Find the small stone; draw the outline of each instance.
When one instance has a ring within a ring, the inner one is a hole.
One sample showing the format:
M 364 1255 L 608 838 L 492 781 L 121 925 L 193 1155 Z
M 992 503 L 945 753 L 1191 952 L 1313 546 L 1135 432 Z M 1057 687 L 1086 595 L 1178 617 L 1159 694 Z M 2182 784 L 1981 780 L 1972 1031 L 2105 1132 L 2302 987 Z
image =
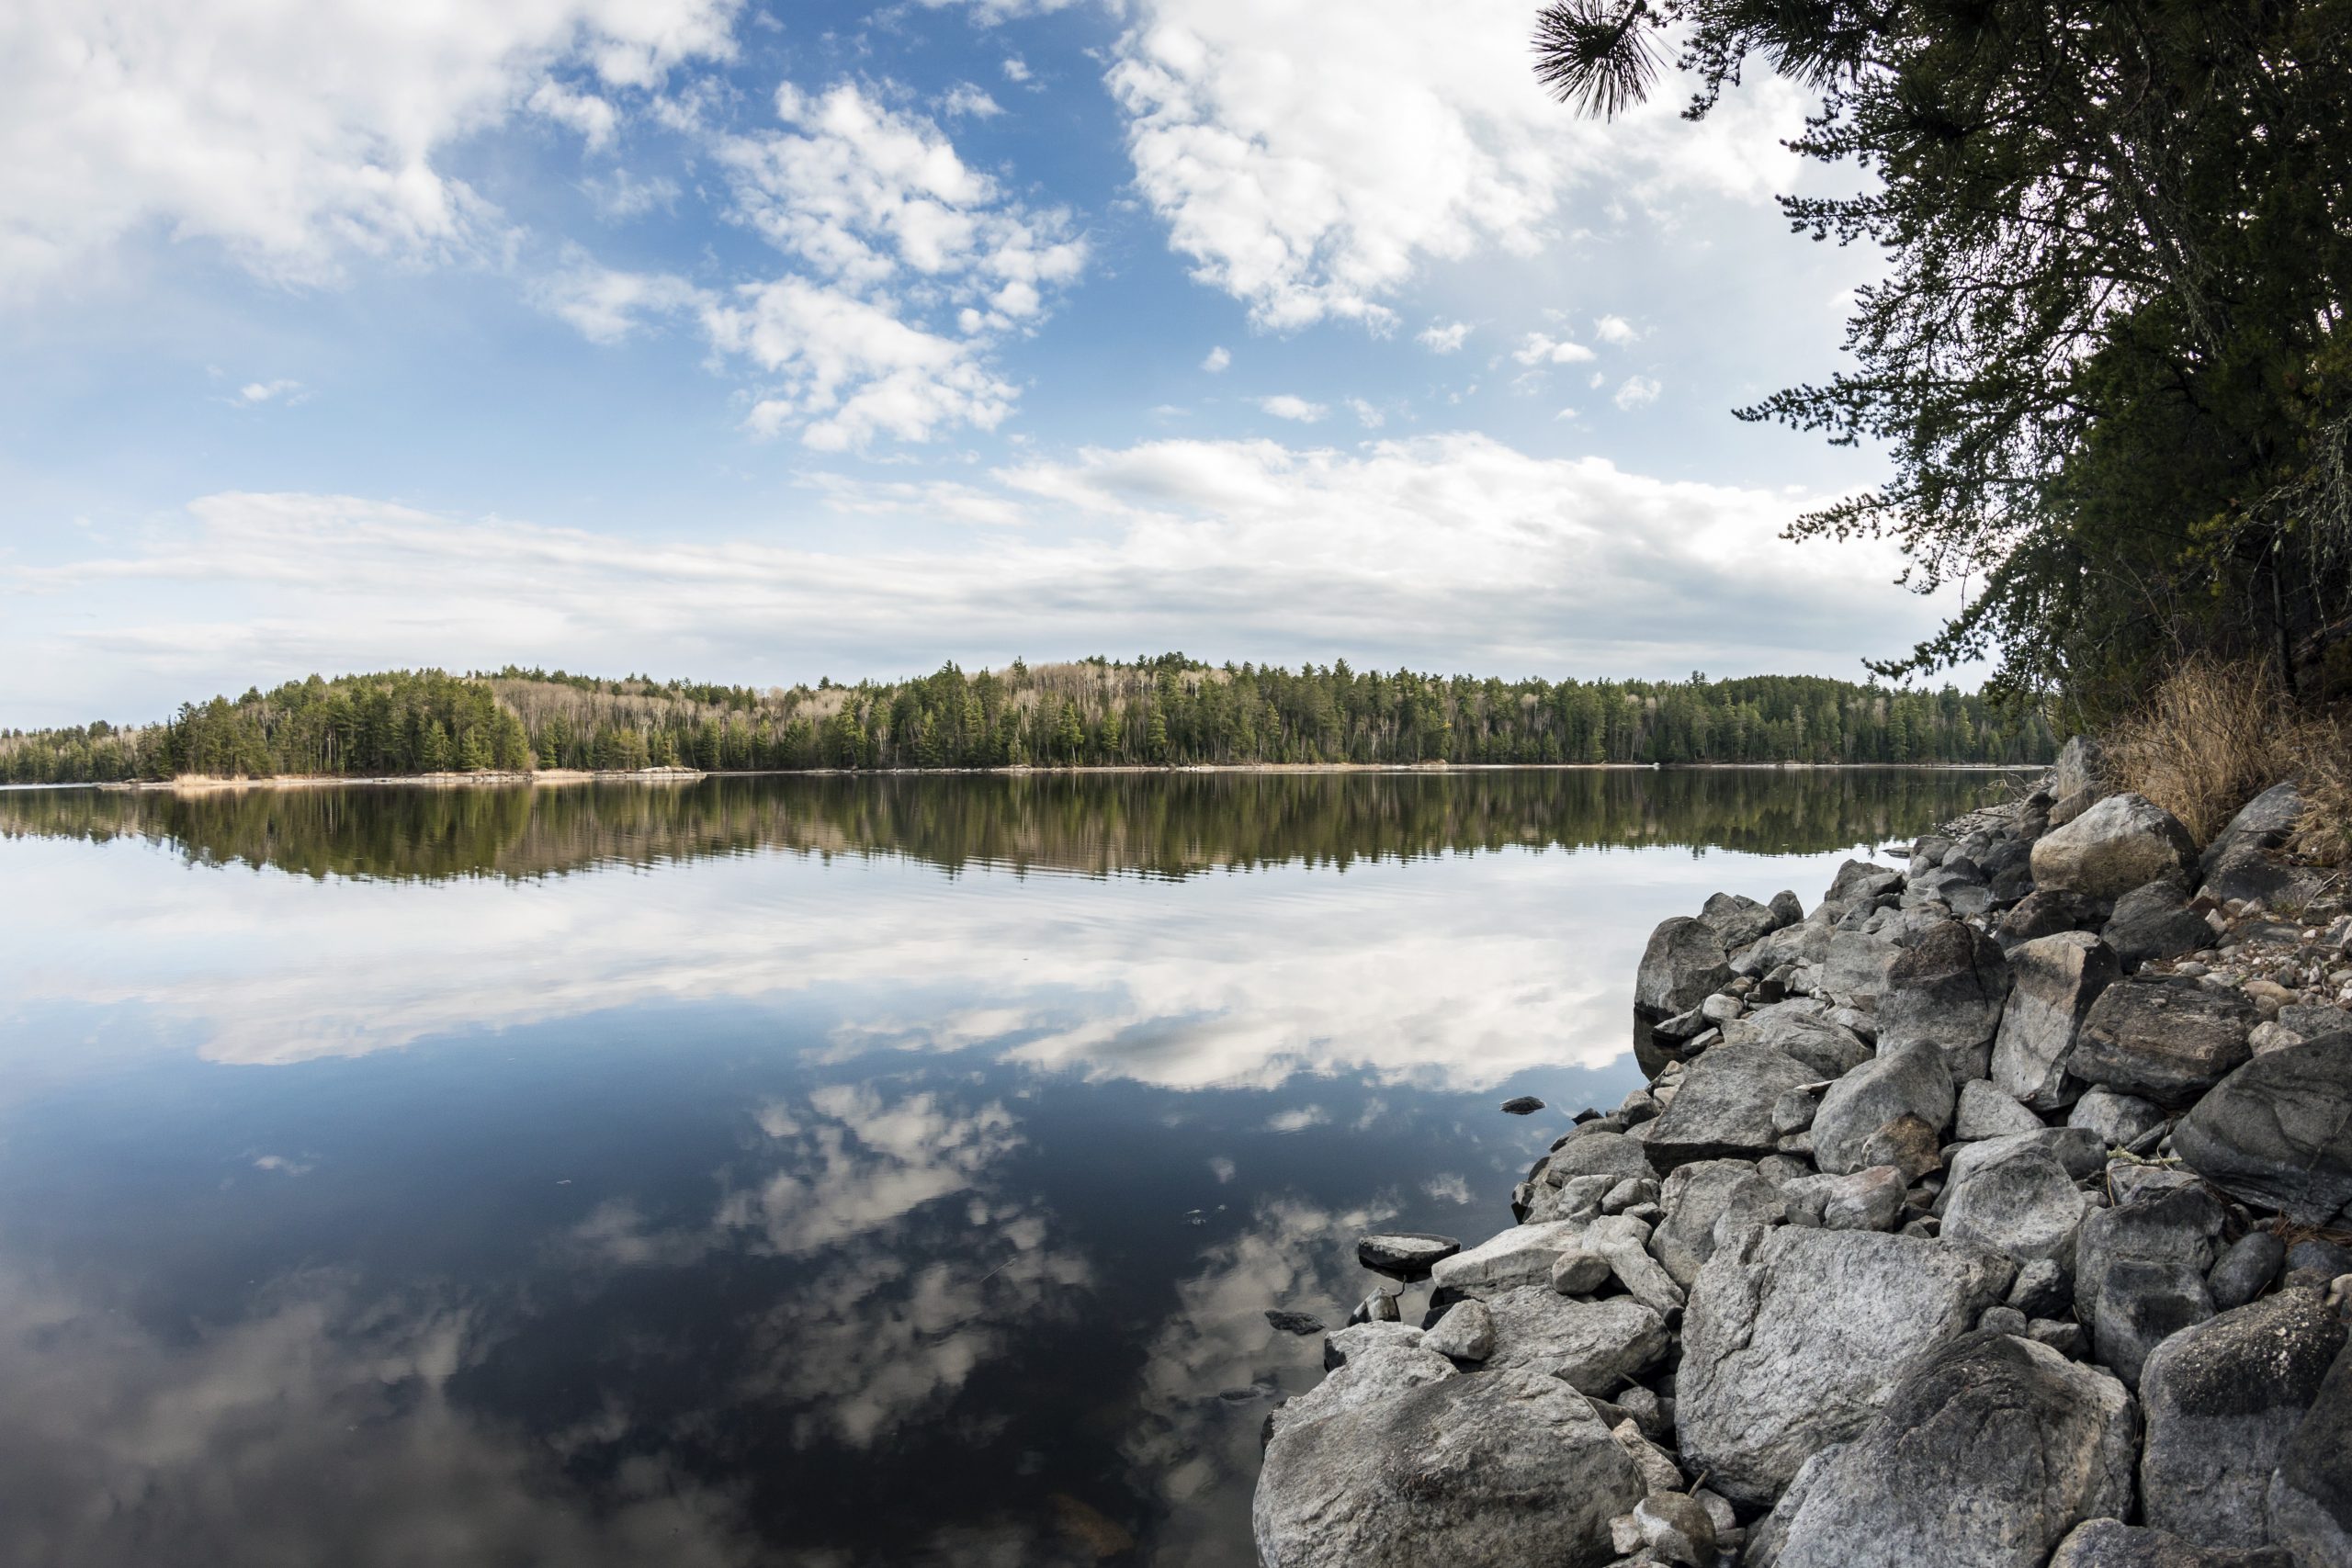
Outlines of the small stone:
M 1492 1354 L 1495 1344 L 1495 1333 L 1489 1310 L 1484 1303 L 1473 1298 L 1455 1303 L 1423 1337 L 1421 1348 L 1459 1361 L 1484 1362 Z
M 1643 1543 L 1669 1562 L 1697 1568 L 1713 1568 L 1717 1553 L 1716 1531 L 1708 1512 L 1693 1497 L 1678 1492 L 1652 1493 L 1634 1506 L 1634 1516 L 1639 1524 Z
M 2083 1325 L 2075 1321 L 2035 1317 L 2028 1322 L 2027 1337 L 2075 1360 L 2086 1359 L 2089 1347 L 2087 1335 Z
M 1377 1322 L 1395 1323 L 1402 1320 L 1396 1296 L 1376 1289 L 1351 1311 L 1349 1319 L 1351 1325 Z
M 1978 1327 L 1984 1331 L 2020 1336 L 2027 1335 L 2030 1326 L 2028 1315 L 2015 1308 L 2006 1305 L 1996 1305 L 1986 1309 L 1979 1319 Z
M 2267 1231 L 2251 1231 L 2228 1248 L 2208 1276 L 2208 1287 L 2217 1311 L 2226 1312 L 2252 1301 L 2278 1274 L 2289 1253 L 2281 1238 Z
M 1588 1296 L 1600 1289 L 1613 1275 L 1608 1259 L 1577 1247 L 1559 1254 L 1551 1267 L 1550 1282 L 1552 1289 L 1564 1296 Z
M 1942 1169 L 1943 1161 L 1936 1130 L 1917 1115 L 1900 1116 L 1875 1130 L 1863 1143 L 1860 1156 L 1863 1169 L 1883 1165 L 1894 1167 L 1907 1185 Z
M 2094 1130 L 2107 1147 L 2126 1147 L 2151 1129 L 2162 1125 L 2165 1113 L 2149 1100 L 2107 1089 L 2094 1088 L 2084 1094 L 2068 1114 L 2067 1126 Z
M 1545 1102 L 1536 1097 L 1522 1095 L 1506 1100 L 1499 1108 L 1504 1113 L 1524 1116 L 1545 1109 Z
M 1279 1309 L 1266 1309 L 1264 1315 L 1272 1327 L 1281 1332 L 1302 1337 L 1316 1335 L 1325 1332 L 1324 1325 L 1313 1315 Z
M 1955 1137 L 1961 1141 L 1973 1141 L 2012 1133 L 2039 1131 L 2043 1123 L 2038 1115 L 1987 1079 L 1973 1079 L 1961 1086 L 1956 1112 Z
M 1686 1483 L 1672 1456 L 1644 1435 L 1637 1423 L 1628 1417 L 1621 1419 L 1611 1429 L 1611 1436 L 1633 1460 L 1642 1475 L 1645 1486 L 1653 1494 L 1679 1492 Z
M 2038 1258 L 2021 1266 L 2006 1301 L 2030 1318 L 2055 1317 L 2071 1310 L 2074 1293 L 2066 1266 L 2054 1259 Z

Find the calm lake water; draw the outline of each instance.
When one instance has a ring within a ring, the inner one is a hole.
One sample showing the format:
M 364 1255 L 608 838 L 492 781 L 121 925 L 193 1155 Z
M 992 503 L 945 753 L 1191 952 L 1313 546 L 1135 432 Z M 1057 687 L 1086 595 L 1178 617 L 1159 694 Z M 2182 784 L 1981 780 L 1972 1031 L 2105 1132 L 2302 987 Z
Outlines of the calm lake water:
M 107 1565 L 1237 1564 L 1250 1562 L 1247 1514 L 1268 1404 L 1317 1381 L 1319 1342 L 1272 1331 L 1269 1306 L 1340 1320 L 1373 1281 L 1352 1263 L 1352 1235 L 1374 1221 L 1479 1238 L 1509 1224 L 1509 1187 L 1583 1104 L 1612 1105 L 1640 1080 L 1629 1055 L 1631 979 L 1648 930 L 1719 888 L 1817 899 L 1842 857 L 1948 819 L 2001 786 L 1986 774 L 1883 771 L 708 780 L 684 785 L 255 792 L 184 799 L 66 790 L 0 796 L 0 1562 Z M 1495 1109 L 1522 1092 L 1552 1107 L 1523 1120 Z

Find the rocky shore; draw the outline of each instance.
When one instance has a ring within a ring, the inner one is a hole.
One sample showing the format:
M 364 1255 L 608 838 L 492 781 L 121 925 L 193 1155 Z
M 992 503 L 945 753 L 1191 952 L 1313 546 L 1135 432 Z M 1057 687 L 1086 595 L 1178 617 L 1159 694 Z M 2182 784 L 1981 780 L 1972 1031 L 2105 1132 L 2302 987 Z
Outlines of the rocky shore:
M 2281 855 L 2301 805 L 2291 784 L 2258 796 L 2206 846 L 2149 800 L 2100 788 L 2095 752 L 2076 741 L 2041 788 L 1918 840 L 1905 868 L 1849 861 L 1818 906 L 1722 894 L 1654 932 L 1636 977 L 1635 1046 L 1649 1083 L 1611 1111 L 1585 1111 L 1514 1192 L 1515 1227 L 1465 1249 L 1443 1236 L 1364 1236 L 1358 1258 L 1379 1275 L 1431 1283 L 1424 1321 L 1408 1325 L 1385 1290 L 1326 1340 L 1324 1382 L 1272 1413 L 1253 1525 L 1264 1568 L 2324 1568 L 2352 1566 L 2352 904 L 2338 879 Z

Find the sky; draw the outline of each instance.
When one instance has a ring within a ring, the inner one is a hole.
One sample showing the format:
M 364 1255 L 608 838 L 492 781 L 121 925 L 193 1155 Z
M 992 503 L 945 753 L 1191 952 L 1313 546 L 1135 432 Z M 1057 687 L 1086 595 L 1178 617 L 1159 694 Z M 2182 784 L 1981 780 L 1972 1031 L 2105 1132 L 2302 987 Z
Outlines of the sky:
M 1957 606 L 1900 589 L 1890 549 L 1780 540 L 1797 513 L 1882 477 L 1880 456 L 1734 419 L 1734 406 L 1838 368 L 1846 306 L 1875 259 L 1790 233 L 1773 193 L 1840 189 L 1857 175 L 1801 165 L 1783 147 L 1807 105 L 1760 69 L 1703 123 L 1681 120 L 1682 85 L 1609 125 L 1548 101 L 1528 69 L 1533 0 L 13 0 L 0 17 L 0 726 L 153 719 L 187 700 L 322 671 L 519 664 L 770 684 L 1178 649 L 1201 658 L 1566 678 L 1800 672 L 1862 677 L 1861 658 L 1902 651 Z

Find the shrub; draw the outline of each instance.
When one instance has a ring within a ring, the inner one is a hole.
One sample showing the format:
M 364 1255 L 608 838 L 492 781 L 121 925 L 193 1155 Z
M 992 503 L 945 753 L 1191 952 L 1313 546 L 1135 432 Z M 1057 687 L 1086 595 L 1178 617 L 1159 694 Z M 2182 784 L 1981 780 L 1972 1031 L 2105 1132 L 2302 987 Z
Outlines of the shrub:
M 2209 843 L 2246 800 L 2281 780 L 2296 780 L 2307 804 L 2303 822 L 2290 849 L 2308 858 L 2330 863 L 2344 861 L 2352 848 L 2352 734 L 2337 717 L 2299 712 L 2267 660 L 2225 661 L 2199 654 L 2180 664 L 2106 741 L 2107 772 L 2115 786 L 2142 794 L 2176 815 L 2200 844 Z

